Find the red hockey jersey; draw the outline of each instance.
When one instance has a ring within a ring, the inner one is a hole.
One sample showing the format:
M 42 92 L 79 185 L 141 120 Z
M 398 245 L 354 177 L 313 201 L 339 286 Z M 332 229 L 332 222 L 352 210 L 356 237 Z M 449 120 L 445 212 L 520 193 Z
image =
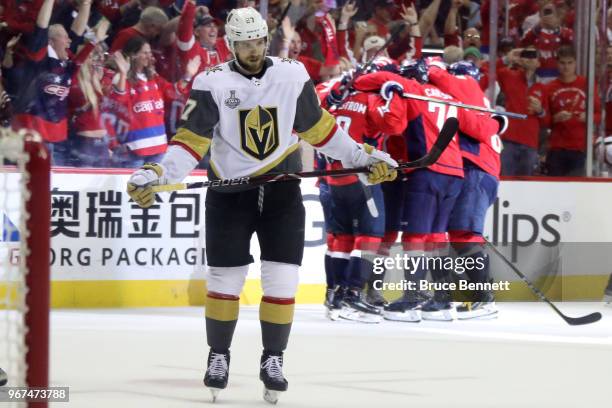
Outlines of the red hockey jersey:
M 377 140 L 388 127 L 385 122 L 391 119 L 392 114 L 387 115 L 379 109 L 386 103 L 377 93 L 361 92 L 358 91 L 351 94 L 335 109 L 328 110 L 336 119 L 337 125 L 346 132 L 359 144 L 366 143 L 373 145 L 377 145 Z M 339 81 L 336 79 L 321 84 L 316 88 L 319 98 L 323 100 L 322 106 L 326 105 L 325 98 L 331 89 L 338 85 Z M 358 181 L 357 176 L 351 175 L 350 176 L 330 177 L 326 181 L 331 185 L 344 185 L 353 183 Z M 331 169 L 339 169 L 343 167 L 339 161 L 334 161 L 327 167 Z
M 414 100 L 395 96 L 389 107 L 395 120 L 386 122 L 393 128 L 387 130 L 387 134 L 403 134 L 406 142 L 408 160 L 415 160 L 425 155 L 432 147 L 447 117 L 456 116 L 457 109 L 448 109 L 445 105 Z M 453 100 L 450 96 L 444 94 L 432 85 L 422 85 L 415 81 L 406 79 L 398 75 L 387 72 L 379 72 L 356 79 L 355 85 L 356 89 L 376 91 L 387 81 L 395 81 L 401 84 L 406 92 L 423 96 L 431 96 L 440 99 Z M 436 172 L 460 177 L 464 176 L 462 160 L 457 141 L 455 137 L 435 164 L 428 168 Z
M 499 124 L 487 114 L 483 114 L 471 111 L 483 125 L 479 132 L 467 132 L 460 129 L 459 138 L 459 144 L 463 157 L 491 175 L 499 178 L 501 168 L 500 157 L 502 146 L 501 141 L 497 133 Z M 455 76 L 449 73 L 445 69 L 435 66 L 430 66 L 429 73 L 430 82 L 444 92 L 464 103 L 481 107 L 490 107 L 489 102 L 480 87 L 479 83 L 471 77 L 463 76 Z

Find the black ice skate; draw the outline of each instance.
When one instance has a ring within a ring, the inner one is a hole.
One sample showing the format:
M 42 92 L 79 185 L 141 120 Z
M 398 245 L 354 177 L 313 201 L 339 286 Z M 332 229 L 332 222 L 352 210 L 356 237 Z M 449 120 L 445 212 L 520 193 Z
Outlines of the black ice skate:
M 1 368 L 0 369 L 0 386 L 2 386 L 6 385 L 8 381 L 8 377 L 6 372 Z
M 263 397 L 265 401 L 275 405 L 278 401 L 279 393 L 287 390 L 288 386 L 288 382 L 284 377 L 282 372 L 283 360 L 283 352 L 270 352 L 264 351 L 261 358 L 260 371 L 260 379 L 264 384 L 264 390 Z
M 375 306 L 368 303 L 365 299 L 363 292 L 357 289 L 349 289 L 346 294 L 342 302 L 343 307 L 340 313 L 340 317 L 344 319 L 366 323 L 381 323 L 382 318 L 380 309 Z
M 455 316 L 455 309 L 452 302 L 443 300 L 436 300 L 435 297 L 424 303 L 421 307 L 421 315 L 424 320 L 450 321 L 454 320 Z
M 326 294 L 325 298 L 324 305 L 328 309 L 332 307 L 333 301 L 334 289 L 328 287 L 326 290 Z
M 421 322 L 421 306 L 423 302 L 418 300 L 416 296 L 410 296 L 406 291 L 399 299 L 398 299 L 385 306 L 383 312 L 383 316 L 386 320 L 408 322 Z
M 331 294 L 331 298 L 328 305 L 327 299 L 326 302 L 326 315 L 330 320 L 335 321 L 340 318 L 340 313 L 342 309 L 342 302 L 344 298 L 347 289 L 339 286 L 336 286 Z
M 494 296 L 492 293 L 488 292 L 482 295 L 482 300 L 474 302 L 464 302 L 457 307 L 457 318 L 462 320 L 469 319 L 492 319 L 497 317 L 498 310 L 495 305 Z
M 376 307 L 381 311 L 389 304 L 382 294 L 380 290 L 376 290 L 373 286 L 369 286 L 367 292 L 366 301 L 370 304 Z
M 228 350 L 226 353 L 216 353 L 211 349 L 209 353 L 206 373 L 204 379 L 204 385 L 210 389 L 212 396 L 212 401 L 215 402 L 220 391 L 226 388 L 228 382 L 229 372 L 230 354 Z

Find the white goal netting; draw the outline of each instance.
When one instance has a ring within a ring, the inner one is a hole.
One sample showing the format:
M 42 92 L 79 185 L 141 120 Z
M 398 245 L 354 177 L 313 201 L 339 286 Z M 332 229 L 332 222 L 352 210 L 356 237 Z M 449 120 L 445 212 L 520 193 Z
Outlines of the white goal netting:
M 15 387 L 30 386 L 47 386 L 48 356 L 49 270 L 48 264 L 49 240 L 49 159 L 45 148 L 35 135 L 25 132 L 13 132 L 7 129 L 0 129 L 0 367 L 6 372 L 7 386 Z

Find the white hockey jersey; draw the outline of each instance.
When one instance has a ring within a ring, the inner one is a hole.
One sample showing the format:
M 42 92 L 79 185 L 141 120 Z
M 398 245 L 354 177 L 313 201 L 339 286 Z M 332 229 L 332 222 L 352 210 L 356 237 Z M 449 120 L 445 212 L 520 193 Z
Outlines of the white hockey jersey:
M 170 143 L 181 146 L 191 153 L 197 160 L 201 159 L 210 146 L 211 152 L 210 166 L 214 177 L 225 179 L 263 174 L 272 170 L 299 171 L 300 160 L 287 160 L 298 147 L 298 136 L 314 145 L 323 144 L 332 137 L 337 128 L 333 117 L 320 108 L 314 86 L 301 62 L 285 58 L 267 57 L 264 70 L 257 76 L 248 77 L 238 71 L 233 60 L 201 72 L 196 78 L 182 118 L 181 127 Z

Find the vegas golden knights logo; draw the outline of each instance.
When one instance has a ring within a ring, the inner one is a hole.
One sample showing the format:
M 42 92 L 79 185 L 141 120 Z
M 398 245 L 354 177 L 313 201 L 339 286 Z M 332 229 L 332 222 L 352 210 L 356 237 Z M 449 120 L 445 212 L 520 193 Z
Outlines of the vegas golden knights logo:
M 250 110 L 239 110 L 241 142 L 242 149 L 250 155 L 259 160 L 263 160 L 270 156 L 279 146 L 279 141 L 277 111 L 277 107 L 264 107 L 258 106 Z

